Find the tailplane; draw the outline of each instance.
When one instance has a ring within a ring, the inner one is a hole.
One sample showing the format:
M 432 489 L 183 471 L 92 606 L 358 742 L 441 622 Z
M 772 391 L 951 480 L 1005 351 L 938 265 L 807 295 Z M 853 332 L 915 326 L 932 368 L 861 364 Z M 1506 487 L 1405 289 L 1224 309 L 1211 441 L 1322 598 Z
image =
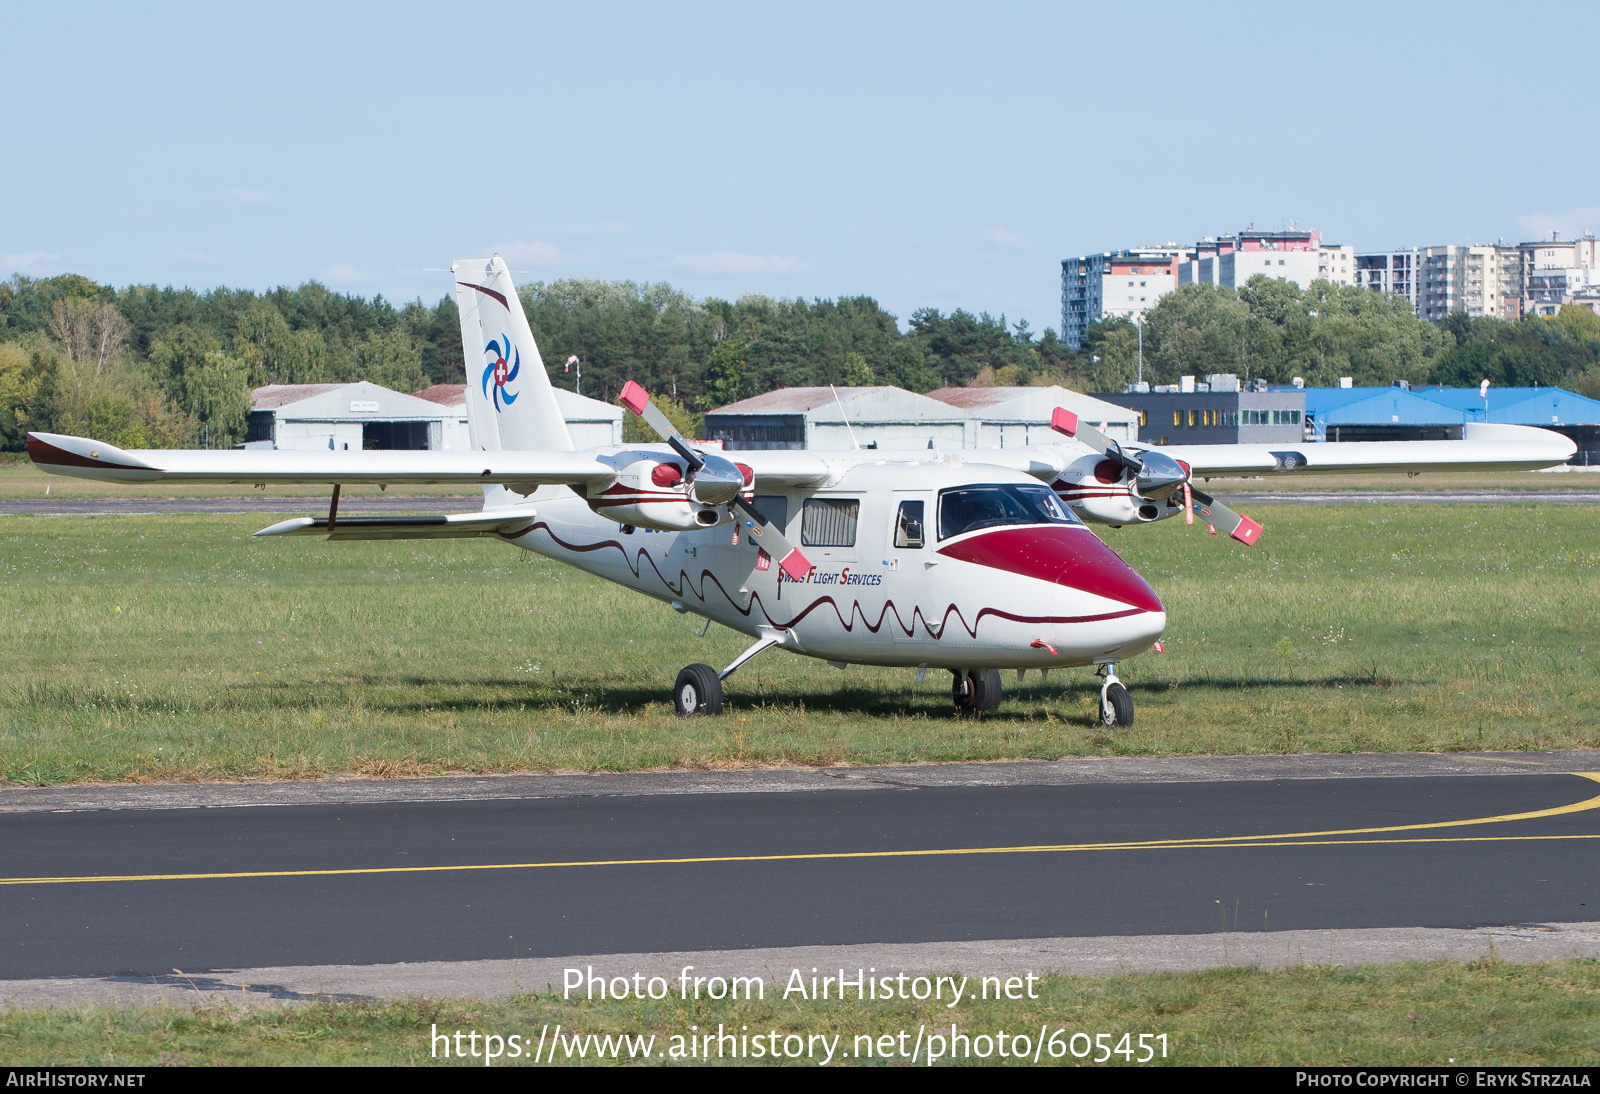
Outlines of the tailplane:
M 452 264 L 463 336 L 469 433 L 474 451 L 571 450 L 575 449 L 504 259 L 497 255 L 489 259 L 459 260 Z

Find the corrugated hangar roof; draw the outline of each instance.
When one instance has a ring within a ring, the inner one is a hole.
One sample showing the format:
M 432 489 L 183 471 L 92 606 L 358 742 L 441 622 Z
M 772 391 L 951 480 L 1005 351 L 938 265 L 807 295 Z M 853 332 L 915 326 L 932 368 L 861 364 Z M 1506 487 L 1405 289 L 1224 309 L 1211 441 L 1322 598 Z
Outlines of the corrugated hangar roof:
M 1038 387 L 991 387 L 979 388 L 947 387 L 928 393 L 931 398 L 968 411 L 972 416 L 991 421 L 1009 421 L 1048 424 L 1056 407 L 1064 407 L 1086 419 L 1097 421 L 1134 422 L 1139 412 L 1055 385 Z
M 821 421 L 838 421 L 841 402 L 851 423 L 898 422 L 911 420 L 928 421 L 958 421 L 966 417 L 949 404 L 891 386 L 831 388 L 825 387 L 801 387 L 780 389 L 708 411 L 707 416 L 736 415 L 807 415 Z
M 617 421 L 623 418 L 622 408 L 559 388 L 553 388 L 554 395 L 564 418 L 570 422 L 579 421 Z M 449 408 L 465 408 L 465 384 L 437 384 L 415 393 L 415 397 Z
M 323 383 L 319 384 L 289 384 L 285 385 L 273 384 L 253 389 L 252 394 L 252 409 L 257 410 L 274 409 L 299 402 L 349 386 L 341 383 Z

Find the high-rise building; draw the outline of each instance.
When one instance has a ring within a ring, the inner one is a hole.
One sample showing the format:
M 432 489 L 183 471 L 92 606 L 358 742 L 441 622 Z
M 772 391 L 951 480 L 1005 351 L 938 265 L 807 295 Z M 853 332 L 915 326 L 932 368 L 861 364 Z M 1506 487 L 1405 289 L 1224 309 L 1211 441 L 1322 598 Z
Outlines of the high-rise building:
M 1292 230 L 1275 232 L 1250 230 L 1231 236 L 1209 237 L 1188 248 L 1172 243 L 1070 258 L 1062 261 L 1062 338 L 1074 349 L 1080 348 L 1087 325 L 1101 319 L 1120 317 L 1137 322 L 1163 296 L 1185 283 L 1199 282 L 1239 289 L 1256 275 L 1295 281 L 1303 289 L 1319 278 L 1349 285 L 1357 282 L 1356 258 L 1353 247 L 1322 243 L 1319 231 Z
M 1180 265 L 1179 282 L 1210 284 L 1239 289 L 1257 275 L 1294 281 L 1303 289 L 1320 279 L 1353 285 L 1355 278 L 1355 255 L 1352 247 L 1321 243 L 1321 232 L 1296 230 L 1273 232 L 1248 230 L 1236 236 L 1209 238 L 1197 243 L 1191 258 Z
M 1577 240 L 1562 241 L 1554 233 L 1549 241 L 1525 242 L 1518 245 L 1521 311 L 1531 314 L 1554 315 L 1564 304 L 1579 303 L 1587 307 L 1596 307 L 1595 297 L 1600 295 L 1600 246 L 1592 233 Z
M 1084 256 L 1062 261 L 1062 338 L 1074 349 L 1081 348 L 1083 334 L 1090 323 L 1103 318 L 1124 317 L 1139 323 L 1147 310 L 1177 286 L 1177 266 L 1186 252 L 1172 243 L 1162 247 L 1146 247 Z
M 1418 284 L 1418 253 L 1416 249 L 1354 255 L 1356 284 L 1377 291 L 1403 296 L 1415 310 L 1419 307 Z
M 1470 316 L 1503 318 L 1505 314 L 1501 271 L 1502 249 L 1495 246 L 1466 246 L 1445 245 L 1418 249 L 1420 293 L 1417 310 L 1420 317 L 1438 325 L 1452 312 L 1463 312 Z

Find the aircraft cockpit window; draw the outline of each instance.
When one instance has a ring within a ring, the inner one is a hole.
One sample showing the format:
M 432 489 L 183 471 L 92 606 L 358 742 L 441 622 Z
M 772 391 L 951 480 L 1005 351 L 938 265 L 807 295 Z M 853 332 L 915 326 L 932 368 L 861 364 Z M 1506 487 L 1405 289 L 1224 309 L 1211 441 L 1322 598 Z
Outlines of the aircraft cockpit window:
M 856 499 L 834 498 L 809 498 L 804 503 L 802 513 L 802 546 L 831 547 L 851 547 L 855 545 L 860 501 Z
M 1077 518 L 1069 513 L 1047 486 L 1003 484 L 957 487 L 941 491 L 939 501 L 939 537 L 945 539 L 979 529 L 1009 525 L 1052 524 L 1082 524 Z
M 919 500 L 901 502 L 898 511 L 894 542 L 895 548 L 922 548 L 924 544 L 924 502 Z

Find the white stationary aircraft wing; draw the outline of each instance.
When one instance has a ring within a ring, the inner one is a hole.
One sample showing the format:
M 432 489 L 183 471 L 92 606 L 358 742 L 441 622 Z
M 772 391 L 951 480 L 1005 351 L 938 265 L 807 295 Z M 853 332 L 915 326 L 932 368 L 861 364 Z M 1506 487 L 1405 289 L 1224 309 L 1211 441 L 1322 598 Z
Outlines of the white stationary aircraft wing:
M 1171 445 L 1150 449 L 1190 466 L 1195 477 L 1253 475 L 1274 472 L 1311 473 L 1538 470 L 1562 464 L 1576 452 L 1576 444 L 1564 435 L 1536 427 L 1480 423 L 1464 425 L 1462 441 L 1401 441 L 1212 445 Z M 1147 446 L 1128 446 L 1137 453 Z

